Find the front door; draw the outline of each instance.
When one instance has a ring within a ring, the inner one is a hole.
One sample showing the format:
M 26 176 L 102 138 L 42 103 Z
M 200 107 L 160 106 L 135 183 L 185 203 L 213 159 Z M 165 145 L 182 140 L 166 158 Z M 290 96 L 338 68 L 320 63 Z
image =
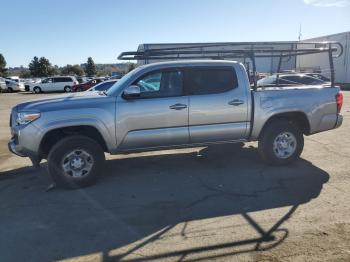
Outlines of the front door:
M 186 91 L 189 95 L 189 102 L 190 106 L 189 113 L 189 121 L 190 143 L 196 143 L 233 141 L 246 138 L 249 124 L 248 109 L 248 91 L 246 86 L 240 86 L 235 70 L 233 66 L 226 66 L 222 67 L 198 67 L 190 68 L 185 71 L 185 81 Z
M 145 148 L 159 148 L 168 146 L 186 144 L 189 142 L 188 122 L 188 97 L 183 95 L 183 82 L 182 80 L 183 74 L 181 70 L 173 69 L 168 70 L 154 71 L 144 75 L 134 82 L 133 85 L 138 85 L 142 91 L 139 97 L 131 99 L 126 99 L 121 96 L 117 97 L 116 114 L 116 133 L 118 149 L 122 151 L 133 150 Z

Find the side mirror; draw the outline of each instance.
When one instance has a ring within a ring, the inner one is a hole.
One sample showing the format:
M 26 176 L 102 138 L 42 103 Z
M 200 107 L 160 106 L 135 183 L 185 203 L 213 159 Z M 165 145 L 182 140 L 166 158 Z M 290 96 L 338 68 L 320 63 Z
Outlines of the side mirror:
M 127 87 L 123 92 L 122 94 L 123 98 L 128 99 L 130 99 L 138 97 L 141 95 L 141 91 L 139 86 L 135 85 L 130 85 L 132 86 Z

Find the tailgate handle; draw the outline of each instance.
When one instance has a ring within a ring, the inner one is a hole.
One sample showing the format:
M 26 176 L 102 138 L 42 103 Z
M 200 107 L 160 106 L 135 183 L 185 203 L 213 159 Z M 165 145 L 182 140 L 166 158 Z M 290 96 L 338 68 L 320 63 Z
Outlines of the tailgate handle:
M 234 99 L 236 100 L 233 100 L 227 103 L 230 105 L 237 106 L 245 103 L 244 102 L 244 101 L 238 99 Z
M 187 105 L 178 103 L 173 105 L 172 105 L 168 108 L 175 110 L 181 110 L 187 108 Z

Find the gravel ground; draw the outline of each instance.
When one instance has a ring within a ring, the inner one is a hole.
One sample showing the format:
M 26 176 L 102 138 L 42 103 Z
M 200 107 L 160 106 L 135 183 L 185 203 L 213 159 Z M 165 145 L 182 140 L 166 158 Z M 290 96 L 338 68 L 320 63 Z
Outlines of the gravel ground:
M 342 112 L 345 116 L 343 126 L 339 129 L 306 137 L 304 152 L 300 161 L 288 167 L 269 167 L 260 161 L 256 148 L 256 143 L 248 143 L 242 148 L 232 145 L 206 147 L 107 157 L 106 170 L 98 184 L 92 187 L 80 190 L 46 189 L 51 182 L 44 162 L 39 170 L 32 169 L 28 160 L 10 154 L 7 149 L 9 134 L 8 122 L 10 108 L 20 102 L 35 98 L 46 97 L 51 95 L 13 94 L 0 94 L 0 222 L 1 226 L 0 243 L 1 261 L 49 261 L 56 260 L 79 261 L 191 261 L 196 260 L 213 261 L 350 261 L 350 173 L 349 169 L 350 155 L 350 92 L 344 91 L 345 101 Z

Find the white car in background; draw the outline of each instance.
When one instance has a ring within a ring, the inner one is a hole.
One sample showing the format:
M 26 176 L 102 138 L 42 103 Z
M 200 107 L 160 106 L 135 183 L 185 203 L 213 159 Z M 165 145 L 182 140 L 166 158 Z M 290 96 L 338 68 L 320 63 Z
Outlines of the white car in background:
M 7 89 L 5 79 L 0 77 L 0 90 L 6 90 Z
M 5 79 L 6 89 L 8 92 L 21 91 L 25 91 L 25 87 L 23 83 L 18 80 L 20 79 Z
M 71 76 L 59 76 L 55 77 L 49 77 L 44 79 L 40 82 L 31 84 L 28 91 L 31 91 L 35 93 L 48 92 L 71 92 L 72 86 L 76 84 L 78 84 L 78 82 L 76 78 Z

